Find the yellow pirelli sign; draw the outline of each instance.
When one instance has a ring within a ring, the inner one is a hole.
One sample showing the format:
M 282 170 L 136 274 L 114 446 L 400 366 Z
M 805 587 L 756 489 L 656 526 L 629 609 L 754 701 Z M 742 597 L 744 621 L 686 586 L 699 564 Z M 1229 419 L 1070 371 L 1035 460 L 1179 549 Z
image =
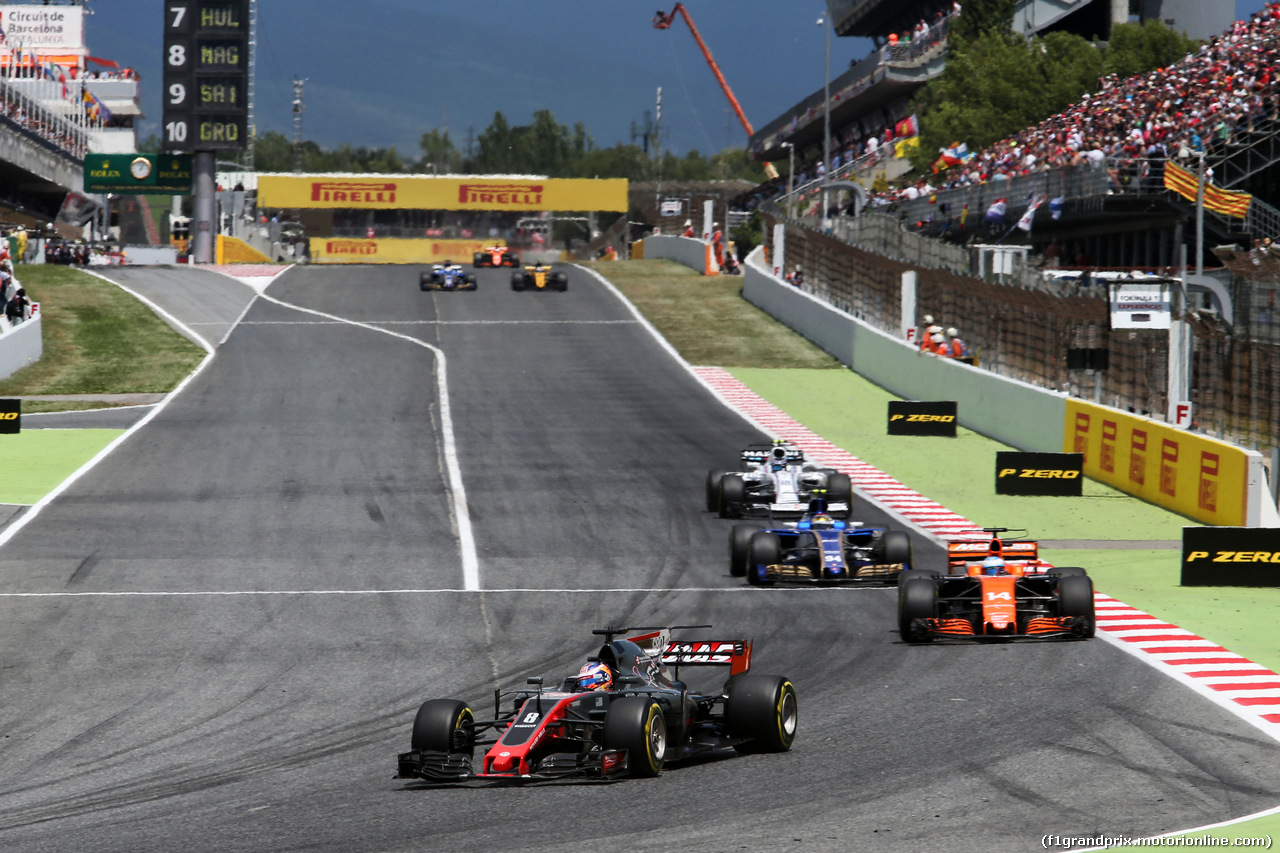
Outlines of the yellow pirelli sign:
M 264 174 L 258 177 L 258 206 L 268 208 L 290 208 L 454 210 L 553 211 L 627 211 L 627 179 L 533 179 L 494 177 L 446 177 L 399 175 L 298 175 Z
M 1242 448 L 1144 418 L 1077 400 L 1067 399 L 1063 451 L 1084 453 L 1084 473 L 1089 477 L 1203 523 L 1220 526 L 1242 526 L 1247 524 L 1248 497 L 1248 453 Z
M 375 239 L 332 237 L 313 237 L 308 240 L 311 260 L 317 263 L 442 263 L 449 261 L 470 266 L 474 253 L 482 251 L 487 245 L 493 245 L 493 241 L 432 239 Z

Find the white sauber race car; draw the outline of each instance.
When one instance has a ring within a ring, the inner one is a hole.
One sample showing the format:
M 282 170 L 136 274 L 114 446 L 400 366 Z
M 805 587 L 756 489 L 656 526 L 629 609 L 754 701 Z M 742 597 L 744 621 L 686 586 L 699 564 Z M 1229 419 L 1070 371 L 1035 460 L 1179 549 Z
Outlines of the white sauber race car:
M 825 497 L 828 514 L 845 520 L 852 516 L 852 484 L 848 475 L 807 462 L 801 449 L 784 440 L 776 440 L 771 444 L 748 445 L 740 454 L 744 470 L 736 472 L 709 470 L 706 483 L 706 508 L 724 518 L 738 518 L 746 516 L 798 517 L 807 512 L 814 497 Z

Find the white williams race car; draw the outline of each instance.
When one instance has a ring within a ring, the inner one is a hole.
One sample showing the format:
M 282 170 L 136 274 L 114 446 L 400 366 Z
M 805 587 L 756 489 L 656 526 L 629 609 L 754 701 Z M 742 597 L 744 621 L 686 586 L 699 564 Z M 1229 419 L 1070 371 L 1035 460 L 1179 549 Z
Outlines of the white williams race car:
M 788 442 L 776 440 L 771 444 L 750 445 L 740 453 L 744 470 L 736 472 L 713 470 L 708 472 L 706 484 L 706 508 L 725 518 L 737 518 L 745 516 L 800 516 L 809 510 L 810 500 L 816 497 L 825 499 L 828 513 L 835 517 L 849 519 L 852 514 L 852 485 L 848 475 L 806 462 L 803 451 Z

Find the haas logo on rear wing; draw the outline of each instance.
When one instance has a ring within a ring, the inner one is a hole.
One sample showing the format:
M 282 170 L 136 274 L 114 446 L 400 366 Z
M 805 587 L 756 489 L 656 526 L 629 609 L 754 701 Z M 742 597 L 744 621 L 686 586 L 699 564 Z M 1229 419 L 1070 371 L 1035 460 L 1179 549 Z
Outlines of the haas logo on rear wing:
M 731 667 L 731 674 L 735 675 L 745 672 L 749 669 L 752 644 L 748 641 L 681 641 L 668 643 L 664 648 L 662 654 L 662 662 L 667 665 L 681 666 L 690 665 L 727 665 Z

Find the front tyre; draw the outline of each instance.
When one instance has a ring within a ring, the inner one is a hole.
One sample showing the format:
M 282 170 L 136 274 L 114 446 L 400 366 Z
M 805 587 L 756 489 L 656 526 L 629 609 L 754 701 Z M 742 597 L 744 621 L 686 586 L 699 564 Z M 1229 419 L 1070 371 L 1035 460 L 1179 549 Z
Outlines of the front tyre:
M 411 741 L 411 749 L 439 752 L 472 754 L 474 750 L 474 714 L 467 704 L 459 700 L 438 699 L 425 702 L 418 711 L 414 722 Z
M 747 673 L 734 678 L 729 685 L 725 702 L 725 715 L 730 737 L 747 739 L 734 747 L 740 752 L 787 752 L 792 746 L 798 728 L 798 706 L 795 688 L 789 680 L 780 676 Z
M 904 531 L 890 530 L 885 532 L 882 541 L 882 554 L 881 559 L 883 564 L 903 564 L 905 568 L 910 568 L 913 558 L 913 549 L 909 535 Z
M 658 775 L 665 761 L 667 744 L 666 724 L 660 704 L 647 697 L 631 696 L 615 700 L 608 708 L 603 729 L 602 745 L 604 750 L 626 750 L 629 775 L 636 777 L 652 777 Z
M 1066 575 L 1058 579 L 1059 615 L 1066 617 L 1083 617 L 1086 621 L 1086 629 L 1080 636 L 1093 637 L 1096 632 L 1096 621 L 1092 580 L 1085 575 Z
M 905 574 L 899 578 L 899 630 L 902 640 L 909 643 L 927 642 L 929 638 L 918 636 L 912 627 L 915 620 L 935 617 L 937 593 L 937 581 L 935 577 L 919 572 L 911 572 L 909 576 Z
M 747 558 L 747 575 L 749 583 L 757 586 L 770 584 L 766 574 L 766 566 L 777 564 L 781 562 L 781 543 L 777 534 L 766 531 L 757 531 L 750 537 Z
M 718 513 L 721 518 L 740 517 L 746 498 L 746 485 L 742 477 L 734 474 L 727 474 L 720 479 L 720 489 Z

